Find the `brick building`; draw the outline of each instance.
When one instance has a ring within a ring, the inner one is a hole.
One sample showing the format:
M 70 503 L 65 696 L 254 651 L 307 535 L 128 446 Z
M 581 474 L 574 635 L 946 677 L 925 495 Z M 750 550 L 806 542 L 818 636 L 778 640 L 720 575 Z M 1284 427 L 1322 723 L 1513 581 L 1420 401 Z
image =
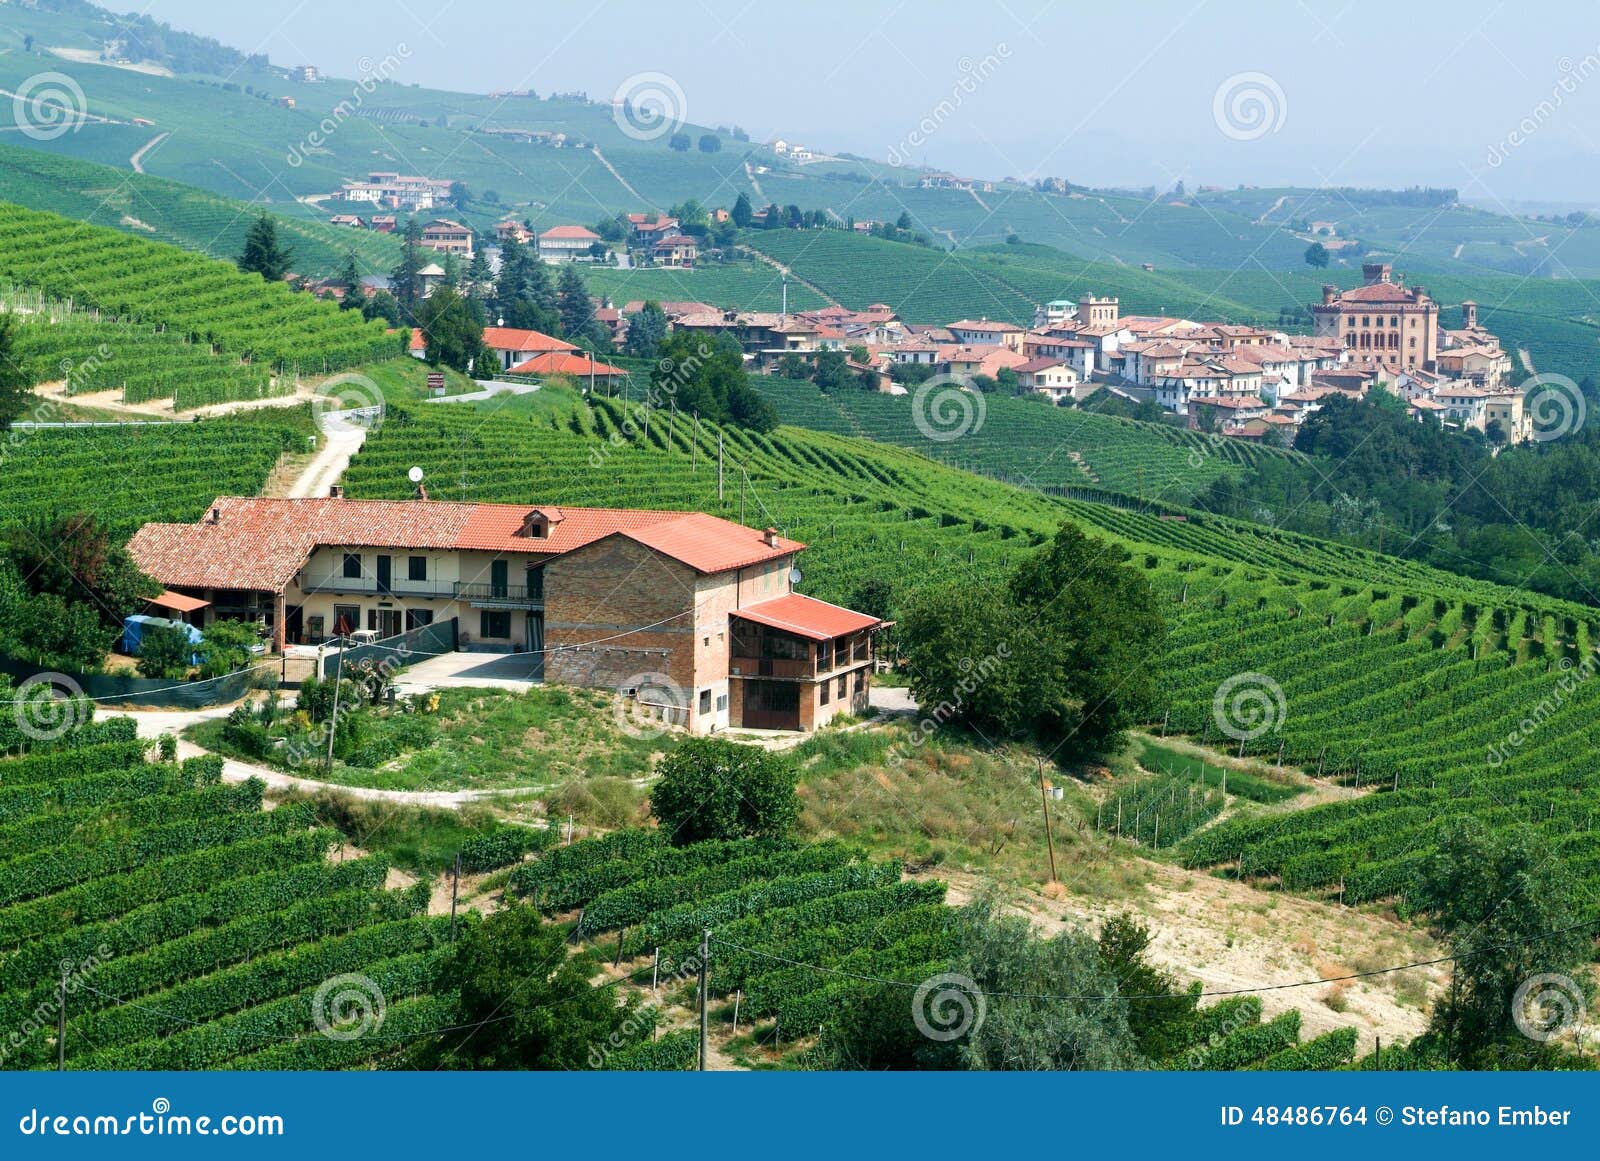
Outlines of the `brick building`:
M 1370 263 L 1363 266 L 1365 284 L 1343 293 L 1333 286 L 1323 286 L 1322 302 L 1312 306 L 1316 336 L 1337 338 L 1347 350 L 1351 366 L 1395 372 L 1410 368 L 1433 369 L 1439 350 L 1439 306 L 1420 285 L 1408 288 L 1394 282 L 1390 264 Z
M 700 733 L 728 727 L 814 729 L 838 713 L 866 711 L 877 619 L 791 591 L 799 542 L 700 513 L 437 502 L 222 497 L 196 524 L 147 524 L 130 540 L 129 551 L 140 567 L 174 593 L 206 602 L 196 621 L 238 616 L 262 621 L 280 649 L 287 643 L 320 643 L 366 628 L 384 639 L 447 618 L 458 618 L 464 648 L 530 654 L 547 681 L 669 699 L 663 715 Z

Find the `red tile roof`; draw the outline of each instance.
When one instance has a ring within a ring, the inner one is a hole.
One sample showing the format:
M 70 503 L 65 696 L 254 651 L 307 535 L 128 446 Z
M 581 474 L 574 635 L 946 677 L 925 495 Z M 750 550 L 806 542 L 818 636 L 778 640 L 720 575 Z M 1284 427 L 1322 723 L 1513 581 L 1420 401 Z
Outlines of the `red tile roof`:
M 828 640 L 875 627 L 883 623 L 880 619 L 803 595 L 794 593 L 734 610 L 733 616 L 816 640 Z
M 567 352 L 545 352 L 537 355 L 510 368 L 511 373 L 535 375 L 565 375 L 584 378 L 592 374 L 603 377 L 619 377 L 626 374 L 625 370 L 593 360 L 586 355 Z
M 559 240 L 582 240 L 591 242 L 600 240 L 600 236 L 584 227 L 573 225 L 565 225 L 550 228 L 539 235 L 540 239 Z
M 483 334 L 485 345 L 492 349 L 533 352 L 572 351 L 579 349 L 572 344 L 537 331 L 503 327 L 486 327 Z
M 197 524 L 146 524 L 133 536 L 128 549 L 139 567 L 166 586 L 283 591 L 319 545 L 408 549 L 471 550 L 551 556 L 568 552 L 611 535 L 624 535 L 708 575 L 784 557 L 804 549 L 802 543 L 778 536 L 770 546 L 760 531 L 701 513 L 444 502 L 220 497 L 214 503 L 216 522 L 208 515 Z M 527 518 L 538 511 L 550 519 L 548 535 L 540 538 L 518 535 Z

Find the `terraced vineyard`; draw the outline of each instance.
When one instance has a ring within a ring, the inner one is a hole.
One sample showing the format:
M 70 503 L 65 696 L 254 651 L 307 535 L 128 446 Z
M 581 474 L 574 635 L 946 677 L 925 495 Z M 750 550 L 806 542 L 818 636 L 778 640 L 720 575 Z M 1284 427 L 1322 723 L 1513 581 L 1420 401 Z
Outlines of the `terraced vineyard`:
M 0 278 L 37 291 L 49 298 L 95 309 L 118 320 L 161 327 L 190 342 L 212 347 L 216 352 L 289 373 L 324 374 L 396 355 L 401 342 L 378 322 L 366 323 L 354 312 L 340 312 L 337 306 L 239 272 L 234 266 L 166 245 L 146 241 L 115 231 L 0 202 Z M 74 361 L 80 363 L 95 352 L 83 350 Z
M 171 398 L 178 411 L 224 402 L 261 399 L 293 392 L 294 382 L 286 375 L 274 376 L 265 364 L 248 364 L 172 333 L 139 324 L 103 321 L 81 314 L 40 311 L 20 314 L 23 324 L 17 331 L 17 353 L 35 385 L 64 380 L 70 395 L 117 391 L 124 404 Z
M 20 428 L 7 433 L 0 445 L 0 525 L 59 512 L 91 511 L 118 534 L 129 535 L 146 521 L 193 521 L 218 494 L 257 494 L 282 453 L 305 450 L 312 427 L 305 407 L 192 423 L 127 425 L 87 428 Z
M 221 759 L 209 756 L 180 763 L 151 761 L 129 718 L 81 727 L 55 748 L 0 762 L 0 828 L 7 836 L 0 867 L 0 1010 L 9 1028 L 26 1030 L 6 1044 L 5 1068 L 31 1068 L 54 1064 L 54 995 L 65 972 L 73 983 L 66 1028 L 67 1066 L 86 1069 L 319 1068 L 361 1066 L 391 1056 L 415 1034 L 449 1024 L 453 998 L 429 994 L 435 967 L 448 948 L 448 919 L 427 917 L 428 884 L 397 892 L 384 889 L 388 868 L 380 858 L 328 862 L 338 832 L 314 829 L 310 813 L 297 805 L 262 811 L 262 783 L 220 784 Z M 382 1020 L 357 1039 L 343 1036 L 339 1017 L 359 989 L 369 1014 L 386 997 Z M 350 993 L 333 997 L 327 980 Z
M 539 416 L 494 417 L 491 410 L 397 408 L 355 461 L 346 480 L 352 494 L 398 498 L 411 494 L 406 469 L 420 464 L 439 498 L 704 509 L 751 523 L 772 523 L 811 546 L 802 560 L 806 592 L 847 603 L 863 580 L 888 578 L 896 605 L 920 585 L 951 579 L 991 585 L 1066 519 L 1124 543 L 1163 599 L 1170 632 L 1163 661 L 1167 728 L 1212 740 L 1221 737 L 1213 699 L 1228 677 L 1257 673 L 1284 690 L 1281 705 L 1270 699 L 1272 729 L 1242 743 L 1245 754 L 1273 754 L 1362 791 L 1357 801 L 1229 819 L 1198 834 L 1181 850 L 1196 865 L 1238 864 L 1249 877 L 1277 877 L 1292 857 L 1317 854 L 1293 866 L 1293 886 L 1374 897 L 1396 892 L 1441 825 L 1461 815 L 1538 825 L 1584 878 L 1600 874 L 1600 853 L 1584 831 L 1598 778 L 1588 757 L 1600 737 L 1600 683 L 1574 680 L 1563 691 L 1563 663 L 1590 656 L 1600 632 L 1595 610 L 1339 545 L 1166 505 L 1121 507 L 1054 498 L 946 468 L 905 449 L 789 427 L 767 437 L 725 428 L 724 496 L 717 497 L 717 429 L 683 418 L 639 413 L 630 439 L 621 402 L 603 400 L 556 409 L 554 395 Z M 1505 745 L 1534 713 L 1543 725 L 1521 744 Z
M 1188 504 L 1221 476 L 1236 474 L 1266 457 L 1303 458 L 1239 440 L 1215 438 L 1163 424 L 1132 421 L 996 393 L 948 404 L 948 422 L 941 421 L 939 396 L 919 399 L 914 388 L 905 397 L 856 390 L 824 394 L 812 383 L 765 375 L 752 380 L 759 391 L 774 403 L 783 422 L 817 430 L 860 436 L 913 449 L 949 465 L 1029 487 L 1050 488 L 1097 486 L 1143 498 Z M 933 438 L 916 423 L 920 413 Z

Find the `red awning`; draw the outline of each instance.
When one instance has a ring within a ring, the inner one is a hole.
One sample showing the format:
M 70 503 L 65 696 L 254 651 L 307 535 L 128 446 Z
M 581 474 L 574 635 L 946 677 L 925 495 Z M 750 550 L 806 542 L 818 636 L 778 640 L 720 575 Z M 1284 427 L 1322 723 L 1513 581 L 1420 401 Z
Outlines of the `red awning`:
M 828 640 L 880 626 L 882 622 L 876 618 L 800 594 L 791 594 L 732 611 L 733 616 L 819 641 Z
M 183 613 L 191 613 L 209 606 L 210 602 L 165 590 L 160 596 L 150 599 L 149 604 Z

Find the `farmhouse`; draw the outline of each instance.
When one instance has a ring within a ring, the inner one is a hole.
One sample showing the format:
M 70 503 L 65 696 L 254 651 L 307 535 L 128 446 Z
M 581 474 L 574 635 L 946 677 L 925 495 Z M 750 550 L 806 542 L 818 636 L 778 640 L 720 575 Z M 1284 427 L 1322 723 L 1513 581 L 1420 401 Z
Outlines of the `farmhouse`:
M 792 592 L 794 561 L 805 546 L 770 529 L 760 531 L 701 513 L 442 502 L 219 497 L 198 524 L 145 524 L 128 545 L 134 561 L 174 593 L 211 602 L 207 616 L 264 619 L 276 643 L 319 643 L 366 627 L 383 638 L 456 617 L 465 649 L 530 653 L 547 681 L 630 693 L 648 687 L 671 719 L 699 733 L 726 728 L 814 729 L 839 713 L 866 710 L 878 619 Z
M 474 254 L 472 230 L 461 223 L 447 219 L 435 219 L 422 227 L 421 244 L 438 252 L 455 254 L 470 259 Z
M 484 328 L 483 336 L 485 344 L 498 360 L 502 370 L 510 370 L 538 355 L 554 353 L 575 353 L 578 349 L 575 345 L 534 330 L 496 326 Z
M 584 227 L 575 225 L 555 226 L 538 235 L 538 255 L 543 261 L 564 262 L 589 259 L 591 247 L 602 240 L 600 236 Z

